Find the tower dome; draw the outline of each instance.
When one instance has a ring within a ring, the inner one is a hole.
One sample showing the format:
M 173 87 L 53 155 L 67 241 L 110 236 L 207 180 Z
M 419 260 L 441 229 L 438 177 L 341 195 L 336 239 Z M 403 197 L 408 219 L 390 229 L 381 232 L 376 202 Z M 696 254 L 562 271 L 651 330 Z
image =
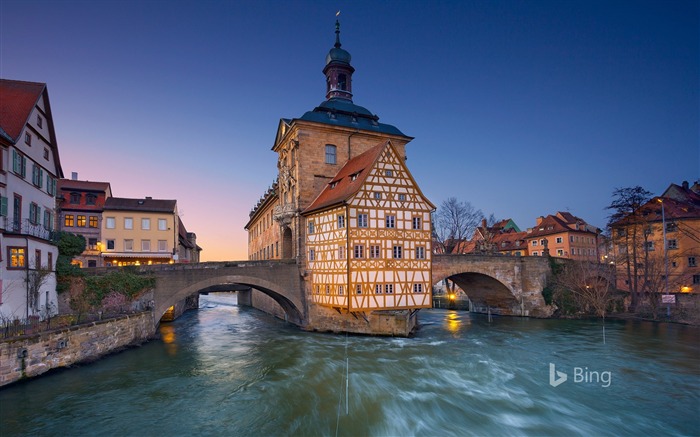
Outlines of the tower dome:
M 354 68 L 350 65 L 351 57 L 349 52 L 341 48 L 340 37 L 340 25 L 337 19 L 335 25 L 336 41 L 333 48 L 332 47 L 326 57 L 326 63 L 323 72 L 326 77 L 327 90 L 326 99 L 337 98 L 344 99 L 352 101 L 352 75 Z

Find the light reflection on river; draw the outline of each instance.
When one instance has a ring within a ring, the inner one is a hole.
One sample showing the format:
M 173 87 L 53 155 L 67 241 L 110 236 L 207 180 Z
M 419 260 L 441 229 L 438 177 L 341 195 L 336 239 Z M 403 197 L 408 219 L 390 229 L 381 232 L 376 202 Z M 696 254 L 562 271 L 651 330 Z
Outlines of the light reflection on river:
M 617 435 L 700 435 L 700 330 L 688 326 L 631 322 L 607 322 L 607 343 L 603 345 L 600 321 L 565 321 L 494 317 L 490 324 L 486 317 L 445 310 L 424 310 L 420 312 L 421 330 L 411 339 L 306 333 L 255 310 L 235 306 L 235 295 L 215 294 L 201 297 L 201 310 L 188 313 L 174 323 L 161 326 L 161 339 L 93 363 L 0 389 L 0 436 L 36 435 L 145 436 L 153 435 L 312 436 Z M 575 381 L 575 367 L 591 372 L 612 372 L 611 386 Z M 549 384 L 549 362 L 569 378 L 556 388 Z M 345 373 L 349 376 L 346 406 Z

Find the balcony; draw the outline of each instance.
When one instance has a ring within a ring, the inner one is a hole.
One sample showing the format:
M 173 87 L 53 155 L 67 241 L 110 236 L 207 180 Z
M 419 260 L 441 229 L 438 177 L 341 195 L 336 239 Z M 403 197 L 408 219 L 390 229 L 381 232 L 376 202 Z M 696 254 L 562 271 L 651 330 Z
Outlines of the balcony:
M 282 225 L 289 225 L 296 214 L 297 210 L 294 204 L 290 203 L 287 204 L 275 206 L 273 213 L 273 219 L 278 222 Z
M 43 225 L 31 223 L 28 219 L 17 221 L 11 220 L 7 217 L 0 217 L 0 229 L 6 233 L 30 236 L 53 242 L 58 241 L 58 232 L 46 229 Z

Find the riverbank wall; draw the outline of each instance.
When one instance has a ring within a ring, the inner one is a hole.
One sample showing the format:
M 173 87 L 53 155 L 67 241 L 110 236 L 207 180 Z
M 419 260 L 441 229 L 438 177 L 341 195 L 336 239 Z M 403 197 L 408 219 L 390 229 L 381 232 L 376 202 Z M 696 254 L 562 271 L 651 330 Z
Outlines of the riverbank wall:
M 53 369 L 70 366 L 79 363 L 92 361 L 127 347 L 141 344 L 155 337 L 155 331 L 152 311 L 146 311 L 139 313 L 45 332 L 0 341 L 0 387 L 28 378 L 38 376 Z

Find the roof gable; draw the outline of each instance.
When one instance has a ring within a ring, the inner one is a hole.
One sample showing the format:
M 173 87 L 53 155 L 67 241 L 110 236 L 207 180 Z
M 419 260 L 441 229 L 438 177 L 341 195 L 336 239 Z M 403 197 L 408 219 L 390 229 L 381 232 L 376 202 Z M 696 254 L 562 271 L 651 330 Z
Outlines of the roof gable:
M 42 83 L 29 82 L 0 79 L 0 127 L 15 144 L 18 140 L 21 133 L 28 121 L 34 108 L 45 89 L 46 85 Z
M 369 169 L 376 161 L 382 151 L 389 143 L 388 141 L 371 148 L 363 153 L 348 161 L 331 180 L 312 203 L 302 212 L 304 214 L 346 201 L 354 194 L 358 191 L 369 174 Z

